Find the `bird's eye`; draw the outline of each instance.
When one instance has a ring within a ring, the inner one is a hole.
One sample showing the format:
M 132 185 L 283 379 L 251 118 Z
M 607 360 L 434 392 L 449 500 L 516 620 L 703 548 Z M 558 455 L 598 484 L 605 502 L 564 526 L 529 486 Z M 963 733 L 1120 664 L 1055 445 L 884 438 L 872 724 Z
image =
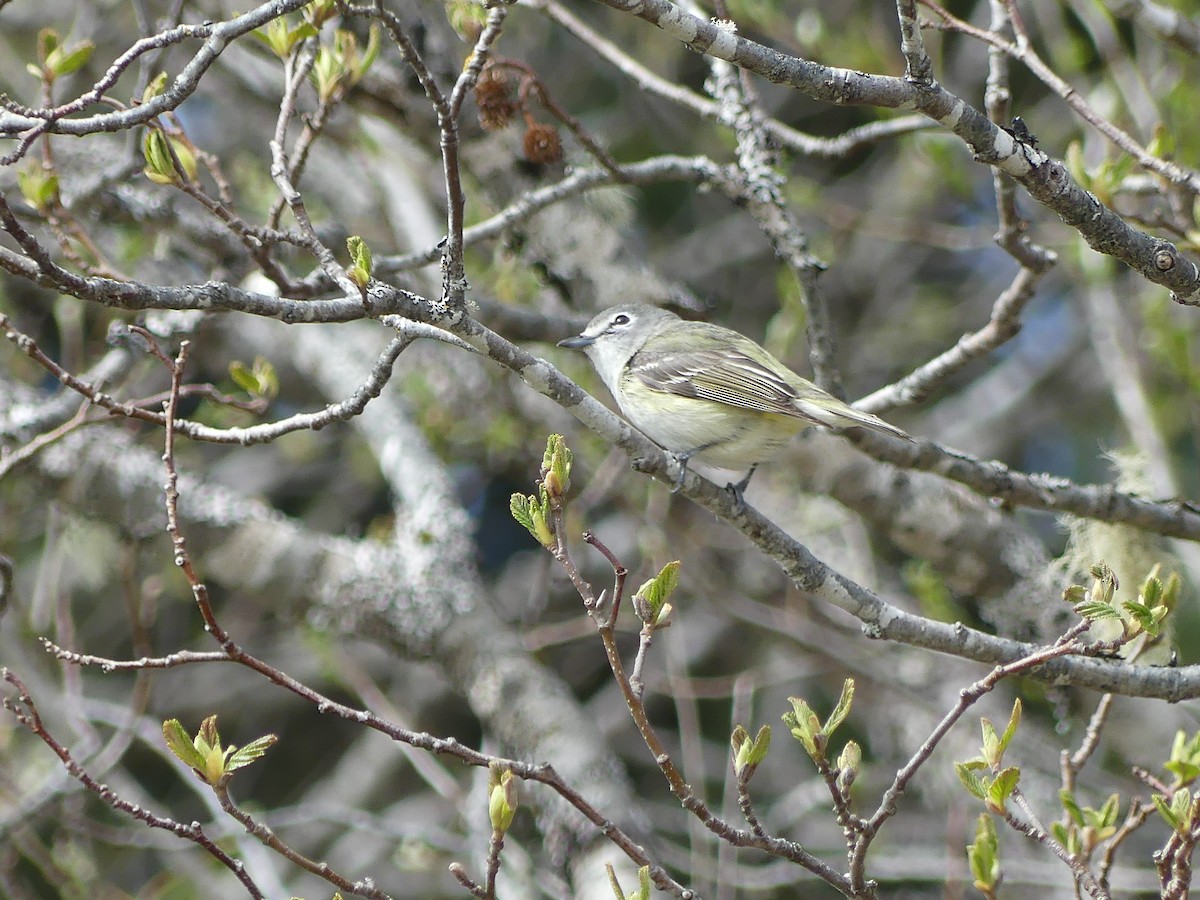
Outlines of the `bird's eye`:
M 630 320 L 629 316 L 625 314 L 619 314 L 612 319 L 612 324 L 621 326 L 629 324 Z

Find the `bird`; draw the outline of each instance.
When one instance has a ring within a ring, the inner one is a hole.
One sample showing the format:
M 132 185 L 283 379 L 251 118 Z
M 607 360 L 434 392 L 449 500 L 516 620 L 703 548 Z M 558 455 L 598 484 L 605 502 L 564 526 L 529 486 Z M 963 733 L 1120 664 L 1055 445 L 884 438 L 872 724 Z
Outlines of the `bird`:
M 644 304 L 622 304 L 600 311 L 581 333 L 558 342 L 557 346 L 584 351 L 624 416 L 637 429 L 677 458 L 681 468 L 671 492 L 682 486 L 690 460 L 737 471 L 749 468 L 744 478 L 729 486 L 740 510 L 744 490 L 759 465 L 776 457 L 795 434 L 812 425 L 831 428 L 862 427 L 912 442 L 909 434 L 869 413 L 857 410 L 795 373 L 757 343 L 736 331 L 716 324 L 684 320 L 668 310 Z

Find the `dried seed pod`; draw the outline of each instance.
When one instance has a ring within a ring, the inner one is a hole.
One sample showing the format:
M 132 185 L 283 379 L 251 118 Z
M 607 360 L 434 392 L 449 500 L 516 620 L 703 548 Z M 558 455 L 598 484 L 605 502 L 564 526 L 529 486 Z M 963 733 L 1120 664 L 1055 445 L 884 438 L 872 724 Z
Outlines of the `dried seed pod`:
M 482 128 L 489 131 L 502 129 L 509 124 L 518 108 L 510 93 L 510 87 L 504 71 L 494 67 L 489 67 L 483 71 L 475 87 L 475 98 L 478 110 L 479 121 Z
M 524 136 L 523 143 L 524 154 L 529 161 L 538 164 L 547 164 L 559 161 L 562 157 L 562 144 L 557 130 L 554 126 L 544 123 L 530 122 Z

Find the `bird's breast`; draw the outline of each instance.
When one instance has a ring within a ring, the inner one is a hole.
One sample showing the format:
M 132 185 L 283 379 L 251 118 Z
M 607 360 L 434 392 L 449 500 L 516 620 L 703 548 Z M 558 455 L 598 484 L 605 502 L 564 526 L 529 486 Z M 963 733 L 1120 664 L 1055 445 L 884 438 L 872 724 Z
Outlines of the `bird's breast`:
M 692 459 L 714 467 L 743 470 L 770 459 L 779 453 L 792 437 L 809 424 L 800 418 L 745 409 L 713 401 L 653 391 L 642 386 L 641 390 L 627 391 L 622 385 L 616 396 L 621 411 L 632 425 L 665 449 L 677 454 L 693 454 Z

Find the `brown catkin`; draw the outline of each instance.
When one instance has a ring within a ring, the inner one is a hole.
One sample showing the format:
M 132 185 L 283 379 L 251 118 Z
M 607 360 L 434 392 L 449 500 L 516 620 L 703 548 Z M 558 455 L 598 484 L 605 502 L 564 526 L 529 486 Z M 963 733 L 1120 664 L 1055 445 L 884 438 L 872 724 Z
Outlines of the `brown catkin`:
M 557 129 L 551 125 L 542 123 L 530 122 L 523 140 L 524 154 L 529 161 L 538 164 L 547 164 L 559 161 L 562 157 L 562 145 Z

